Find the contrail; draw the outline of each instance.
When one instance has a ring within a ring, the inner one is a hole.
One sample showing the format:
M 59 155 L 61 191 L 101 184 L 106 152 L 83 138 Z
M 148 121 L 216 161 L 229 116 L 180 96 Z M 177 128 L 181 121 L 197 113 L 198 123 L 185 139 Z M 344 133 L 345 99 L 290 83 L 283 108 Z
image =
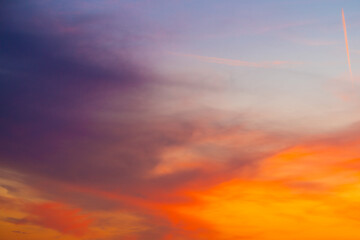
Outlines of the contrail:
M 345 40 L 347 54 L 349 69 L 350 77 L 352 81 L 353 79 L 352 71 L 351 69 L 351 65 L 349 51 L 347 36 L 347 33 L 345 20 L 343 8 L 342 10 L 342 19 L 344 32 Z

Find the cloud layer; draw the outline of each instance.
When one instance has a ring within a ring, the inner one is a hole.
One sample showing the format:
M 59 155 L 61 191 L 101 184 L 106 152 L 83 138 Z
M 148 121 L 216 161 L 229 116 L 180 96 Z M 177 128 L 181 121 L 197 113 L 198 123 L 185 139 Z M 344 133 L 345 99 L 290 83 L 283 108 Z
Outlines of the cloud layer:
M 185 54 L 172 50 L 181 47 L 191 49 L 185 39 L 173 34 L 189 28 L 182 7 L 176 5 L 180 13 L 170 16 L 162 8 L 177 12 L 174 6 L 164 1 L 154 11 L 147 2 L 81 1 L 75 3 L 66 0 L 57 2 L 37 0 L 31 3 L 19 1 L 5 1 L 0 11 L 0 102 L 0 145 L 0 230 L 6 239 L 47 240 L 51 239 L 78 240 L 129 240 L 256 239 L 260 240 L 283 239 L 358 239 L 359 216 L 356 212 L 358 201 L 359 164 L 358 135 L 360 128 L 356 122 L 326 131 L 306 132 L 289 123 L 292 117 L 311 126 L 284 96 L 301 95 L 300 101 L 308 101 L 290 82 L 291 78 L 282 79 L 286 84 L 273 83 L 281 78 L 283 72 L 294 74 L 287 66 L 303 67 L 298 60 L 284 61 L 265 60 L 248 62 L 221 58 Z M 233 66 L 232 70 L 225 72 L 215 66 L 199 69 L 191 61 L 179 67 L 178 62 L 182 57 L 191 58 L 208 63 Z M 177 22 L 167 24 L 180 27 L 174 30 L 161 20 L 164 16 Z M 281 119 L 287 128 L 276 127 L 280 124 L 267 119 Z M 268 88 L 264 87 L 258 79 L 272 81 Z M 276 110 L 288 105 L 283 116 Z M 275 56 L 271 59 L 293 59 L 291 54 L 285 58 Z M 304 26 L 290 23 L 283 26 Z M 176 59 L 168 59 L 170 53 Z M 255 110 L 268 108 L 264 112 Z

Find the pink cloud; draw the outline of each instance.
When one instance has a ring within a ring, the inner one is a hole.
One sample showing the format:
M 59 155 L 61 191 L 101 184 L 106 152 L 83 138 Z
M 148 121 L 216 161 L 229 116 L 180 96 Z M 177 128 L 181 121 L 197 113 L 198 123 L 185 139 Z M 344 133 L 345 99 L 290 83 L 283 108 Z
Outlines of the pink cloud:
M 203 56 L 191 54 L 187 54 L 174 52 L 169 52 L 169 54 L 186 57 L 192 58 L 203 62 L 214 63 L 223 65 L 236 66 L 252 67 L 259 68 L 267 68 L 271 67 L 288 65 L 301 64 L 300 62 L 281 61 L 277 60 L 273 61 L 255 62 L 244 61 L 240 60 L 223 58 L 213 57 Z

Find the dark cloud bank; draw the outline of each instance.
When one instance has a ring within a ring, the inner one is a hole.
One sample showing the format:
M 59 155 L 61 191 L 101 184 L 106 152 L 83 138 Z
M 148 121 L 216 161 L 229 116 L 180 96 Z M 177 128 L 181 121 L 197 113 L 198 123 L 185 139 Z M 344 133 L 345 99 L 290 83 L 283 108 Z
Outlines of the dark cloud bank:
M 152 84 L 159 80 L 146 64 L 135 60 L 132 55 L 138 51 L 131 35 L 136 29 L 129 20 L 122 23 L 117 31 L 123 41 L 117 42 L 118 53 L 110 53 L 101 43 L 103 33 L 111 19 L 95 14 L 78 13 L 58 14 L 51 9 L 38 7 L 34 4 L 25 4 L 20 1 L 9 1 L 1 7 L 0 26 L 1 43 L 0 54 L 0 97 L 1 105 L 0 132 L 0 163 L 2 167 L 16 170 L 28 176 L 34 186 L 46 184 L 42 179 L 51 179 L 57 181 L 100 188 L 104 190 L 119 190 L 123 193 L 139 195 L 149 193 L 154 196 L 151 189 L 169 189 L 205 176 L 200 170 L 188 170 L 152 179 L 144 177 L 159 161 L 159 153 L 166 147 L 186 144 L 196 130 L 203 128 L 202 123 L 189 120 L 182 120 L 176 116 L 160 117 L 152 112 L 153 97 Z M 229 167 L 222 170 L 232 170 L 252 161 L 255 157 L 238 155 L 231 157 Z M 105 117 L 109 112 L 116 116 L 116 121 Z M 56 193 L 57 189 L 50 189 L 43 191 Z M 110 100 L 116 98 L 116 104 Z M 222 128 L 221 124 L 213 128 Z
M 169 177 L 166 181 L 142 179 L 144 175 L 158 163 L 158 153 L 165 147 L 184 143 L 190 136 L 195 126 L 180 121 L 174 122 L 170 119 L 151 119 L 148 114 L 151 110 L 151 83 L 157 79 L 141 62 L 132 61 L 132 53 L 136 51 L 128 41 L 133 38 L 126 35 L 133 26 L 121 24 L 120 34 L 124 34 L 123 41 L 116 44 L 121 53 L 112 55 L 98 44 L 101 37 L 87 28 L 87 23 L 100 24 L 97 29 L 101 29 L 104 20 L 99 16 L 94 15 L 78 14 L 76 18 L 67 19 L 65 15 L 50 14 L 35 5 L 23 4 L 19 1 L 8 1 L 2 8 L 0 23 L 1 46 L 0 51 L 0 92 L 1 110 L 0 127 L 1 135 L 0 142 L 1 166 L 25 173 L 34 181 L 38 177 L 78 184 L 97 186 L 106 189 L 120 189 L 124 192 L 146 189 L 145 183 L 158 185 L 164 187 L 182 183 L 197 176 L 197 172 L 188 172 Z M 115 122 L 95 117 L 109 111 L 116 114 L 120 120 Z M 118 102 L 114 104 L 103 100 L 115 96 Z
M 59 31 L 47 16 L 38 11 L 16 2 L 4 4 L 0 22 L 1 46 L 0 54 L 1 68 L 1 137 L 1 165 L 28 172 L 37 173 L 64 180 L 77 181 L 98 181 L 120 175 L 133 175 L 145 162 L 132 166 L 142 151 L 131 151 L 139 145 L 145 145 L 140 141 L 149 141 L 145 139 L 135 141 L 132 137 L 142 131 L 126 122 L 121 122 L 116 126 L 105 126 L 86 116 L 95 109 L 101 112 L 102 107 L 98 97 L 116 93 L 120 102 L 115 110 L 124 115 L 129 111 L 141 113 L 144 108 L 147 93 L 145 89 L 151 77 L 144 77 L 144 68 L 128 61 L 127 56 L 118 56 L 117 69 L 106 66 L 107 56 L 98 56 L 104 59 L 103 64 L 98 64 L 80 51 L 79 46 L 85 46 L 100 50 L 84 32 L 66 33 Z M 120 173 L 106 166 L 109 162 L 105 153 L 115 144 L 126 150 L 117 152 L 117 156 L 112 157 L 117 170 L 124 168 Z M 154 151 L 150 149 L 144 151 Z M 151 159 L 146 160 L 151 163 Z

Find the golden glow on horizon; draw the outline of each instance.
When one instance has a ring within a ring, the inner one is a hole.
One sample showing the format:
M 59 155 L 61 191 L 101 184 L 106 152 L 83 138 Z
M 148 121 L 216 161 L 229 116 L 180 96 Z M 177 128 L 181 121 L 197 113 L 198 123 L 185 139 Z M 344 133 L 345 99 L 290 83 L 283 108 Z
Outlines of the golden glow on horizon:
M 79 209 L 70 207 L 61 203 L 26 203 L 25 207 L 20 207 L 24 199 L 20 199 L 19 207 L 9 202 L 10 207 L 2 214 L 2 218 L 26 219 L 27 222 L 4 222 L 3 226 L 8 226 L 11 231 L 15 231 L 20 226 L 27 231 L 40 231 L 35 229 L 49 229 L 42 235 L 51 237 L 58 232 L 64 233 L 63 239 L 82 239 L 89 236 L 104 237 L 121 236 L 125 239 L 137 239 L 136 234 L 151 228 L 154 221 L 160 224 L 163 220 L 170 222 L 173 230 L 164 236 L 162 240 L 177 239 L 183 240 L 190 239 L 225 240 L 231 239 L 286 240 L 290 238 L 296 240 L 306 239 L 313 240 L 343 239 L 354 240 L 360 238 L 360 234 L 357 230 L 360 226 L 360 214 L 356 211 L 359 201 L 360 177 L 359 141 L 348 136 L 348 140 L 342 143 L 328 142 L 316 142 L 295 146 L 278 152 L 258 163 L 256 170 L 249 175 L 238 175 L 201 189 L 188 189 L 183 186 L 168 193 L 164 197 L 174 195 L 188 200 L 179 200 L 173 203 L 133 197 L 93 189 L 88 189 L 74 186 L 67 189 L 69 193 L 76 192 L 128 205 L 135 209 L 139 209 L 153 217 L 151 224 L 143 222 L 141 217 L 122 211 L 97 211 L 81 213 Z M 220 144 L 229 142 L 237 142 L 241 139 L 233 139 L 232 134 L 205 139 Z M 0 193 L 1 197 L 15 202 L 16 198 L 3 189 Z M 18 234 L 7 231 L 6 235 L 10 240 L 15 239 Z M 99 227 L 93 223 L 105 221 L 106 225 Z M 129 225 L 125 227 L 118 227 L 125 222 Z M 155 196 L 158 190 L 154 189 L 151 193 Z M 24 239 L 36 239 L 27 235 Z M 255 135 L 249 134 L 249 139 L 253 139 Z M 175 149 L 175 157 L 180 153 Z
M 319 143 L 314 145 L 294 147 L 279 153 L 261 162 L 257 174 L 251 177 L 235 178 L 212 187 L 204 191 L 193 192 L 187 193 L 194 198 L 194 204 L 168 206 L 177 222 L 181 219 L 193 219 L 189 224 L 199 223 L 210 226 L 212 233 L 207 239 L 221 240 L 230 239 L 283 240 L 292 239 L 297 240 L 306 239 L 317 240 L 340 239 L 360 239 L 360 234 L 357 230 L 360 226 L 360 214 L 352 210 L 359 203 L 360 175 L 356 167 L 359 163 L 359 157 L 358 140 L 347 144 L 336 145 Z

